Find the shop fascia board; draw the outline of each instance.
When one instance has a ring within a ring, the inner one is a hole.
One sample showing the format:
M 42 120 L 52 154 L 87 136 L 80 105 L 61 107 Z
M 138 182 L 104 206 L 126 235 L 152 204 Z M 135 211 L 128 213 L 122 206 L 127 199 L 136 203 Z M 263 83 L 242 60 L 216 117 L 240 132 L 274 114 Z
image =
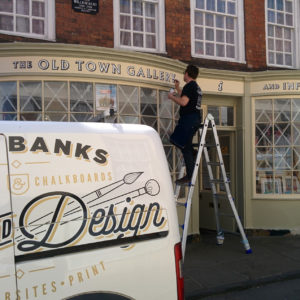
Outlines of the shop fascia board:
M 78 57 L 94 59 L 116 60 L 120 62 L 134 62 L 134 63 L 167 69 L 174 72 L 181 73 L 186 68 L 186 64 L 178 60 L 163 57 L 158 55 L 139 52 L 102 47 L 82 45 L 65 44 L 55 43 L 28 43 L 16 42 L 14 43 L 4 43 L 0 45 L 0 57 L 15 56 L 44 56 L 67 57 Z

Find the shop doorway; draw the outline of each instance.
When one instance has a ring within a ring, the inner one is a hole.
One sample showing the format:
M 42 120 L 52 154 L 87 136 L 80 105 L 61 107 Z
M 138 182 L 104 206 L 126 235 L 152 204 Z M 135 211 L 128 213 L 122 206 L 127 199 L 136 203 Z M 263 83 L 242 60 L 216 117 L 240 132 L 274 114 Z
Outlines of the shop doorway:
M 201 161 L 199 173 L 199 191 L 200 229 L 216 230 L 214 207 L 211 189 L 207 169 L 204 158 Z M 230 187 L 233 198 L 235 199 L 235 186 L 236 178 L 235 173 L 236 157 L 235 153 L 236 149 L 235 136 L 235 131 L 226 131 L 218 130 L 218 134 L 227 176 L 230 180 Z M 226 197 L 225 188 L 223 184 L 217 184 L 217 190 L 220 200 L 218 206 L 220 214 L 220 220 L 221 228 L 225 231 L 232 232 L 236 232 L 236 223 L 229 203 Z M 210 161 L 218 161 L 217 157 L 217 152 L 215 147 L 210 147 L 208 153 L 209 151 Z M 212 166 L 214 178 L 218 179 L 221 178 L 221 171 L 219 166 Z M 208 131 L 206 138 L 206 142 L 208 145 L 214 144 L 214 138 L 212 132 Z M 236 208 L 238 209 L 238 205 L 235 201 Z

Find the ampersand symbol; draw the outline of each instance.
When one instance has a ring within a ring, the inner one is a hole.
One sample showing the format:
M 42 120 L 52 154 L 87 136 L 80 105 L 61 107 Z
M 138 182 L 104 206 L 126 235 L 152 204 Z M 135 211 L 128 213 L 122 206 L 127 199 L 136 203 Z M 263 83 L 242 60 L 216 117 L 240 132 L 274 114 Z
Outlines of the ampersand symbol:
M 16 190 L 21 190 L 26 183 L 21 181 L 23 180 L 20 178 L 16 178 L 15 180 L 14 178 L 13 188 Z

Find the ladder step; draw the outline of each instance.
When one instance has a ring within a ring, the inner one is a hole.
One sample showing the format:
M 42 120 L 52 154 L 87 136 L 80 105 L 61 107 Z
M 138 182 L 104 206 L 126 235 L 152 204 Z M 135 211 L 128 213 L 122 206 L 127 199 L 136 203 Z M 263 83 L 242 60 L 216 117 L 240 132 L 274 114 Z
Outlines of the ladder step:
M 181 199 L 183 200 L 179 200 L 175 201 L 178 207 L 179 206 L 186 206 L 186 202 L 185 199 Z

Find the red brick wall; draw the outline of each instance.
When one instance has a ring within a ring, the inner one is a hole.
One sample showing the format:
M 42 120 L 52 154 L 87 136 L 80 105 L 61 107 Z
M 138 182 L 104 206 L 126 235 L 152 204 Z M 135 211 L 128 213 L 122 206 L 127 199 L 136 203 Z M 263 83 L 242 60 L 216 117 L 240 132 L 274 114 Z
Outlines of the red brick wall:
M 165 0 L 165 10 L 166 44 L 167 56 L 172 58 L 181 60 L 186 61 L 190 60 L 191 56 L 191 45 L 190 18 L 190 1 L 184 0 Z
M 244 8 L 245 12 L 244 16 L 245 20 L 245 43 L 247 67 L 251 70 L 259 70 L 266 69 L 266 46 L 265 23 L 265 10 L 264 1 L 260 0 L 244 0 Z
M 76 12 L 72 9 L 72 0 L 56 0 L 56 41 L 60 43 L 81 44 L 107 47 L 114 48 L 113 19 L 113 9 L 112 0 L 99 0 L 99 11 L 96 15 Z

